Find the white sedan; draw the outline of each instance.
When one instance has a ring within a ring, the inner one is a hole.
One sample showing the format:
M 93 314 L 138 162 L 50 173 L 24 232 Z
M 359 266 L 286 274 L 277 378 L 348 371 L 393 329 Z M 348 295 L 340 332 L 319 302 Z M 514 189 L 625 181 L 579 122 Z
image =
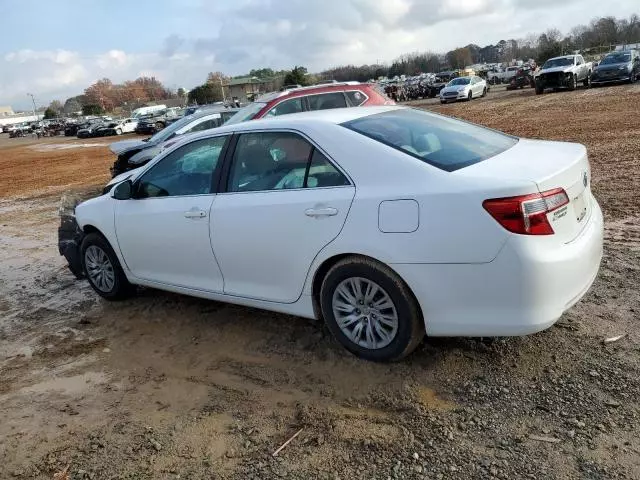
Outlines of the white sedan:
M 459 77 L 452 80 L 441 90 L 439 95 L 441 103 L 447 103 L 448 101 L 467 100 L 471 100 L 474 98 L 484 97 L 488 90 L 486 81 L 477 76 L 468 76 L 466 77 Z
M 597 275 L 602 254 L 603 218 L 590 189 L 590 170 L 584 145 L 520 139 L 478 126 L 420 110 L 389 106 L 326 110 L 231 125 L 189 136 L 97 197 L 78 205 L 75 211 L 79 232 L 77 259 L 95 292 L 110 300 L 128 297 L 139 285 L 323 320 L 340 343 L 359 357 L 381 361 L 399 359 L 413 350 L 425 336 L 496 336 L 523 335 L 546 329 L 585 294 Z

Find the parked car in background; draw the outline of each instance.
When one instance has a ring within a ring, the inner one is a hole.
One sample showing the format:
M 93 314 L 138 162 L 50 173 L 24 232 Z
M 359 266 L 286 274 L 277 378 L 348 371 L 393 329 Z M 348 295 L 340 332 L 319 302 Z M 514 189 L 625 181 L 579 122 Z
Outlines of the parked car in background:
M 97 132 L 100 127 L 106 127 L 108 124 L 104 119 L 100 118 L 90 120 L 79 127 L 76 134 L 77 138 L 89 138 L 99 136 Z
M 112 122 L 107 125 L 99 128 L 103 129 L 103 136 L 117 135 L 121 135 L 127 133 L 133 133 L 136 128 L 138 123 L 138 119 L 134 118 L 127 118 Z
M 135 109 L 131 112 L 131 117 L 135 118 L 139 118 L 143 116 L 150 115 L 167 109 L 166 105 L 162 104 L 161 105 L 157 105 L 142 107 Z
M 525 87 L 530 87 L 535 88 L 535 82 L 532 70 L 531 70 L 527 64 L 523 66 L 518 68 L 518 70 L 514 76 L 512 77 L 507 86 L 507 90 L 521 89 Z
M 487 82 L 478 76 L 468 76 L 464 77 L 459 77 L 452 80 L 439 93 L 441 103 L 446 103 L 450 101 L 465 100 L 472 100 L 473 98 L 484 97 L 487 92 Z
M 581 81 L 586 88 L 590 86 L 592 70 L 593 69 L 592 62 L 585 62 L 582 55 L 567 55 L 553 58 L 546 61 L 535 77 L 535 82 L 536 94 L 543 94 L 545 89 L 551 88 L 555 89 L 562 88 L 566 88 L 569 90 L 575 90 Z
M 496 131 L 432 113 L 402 107 L 385 106 L 313 112 L 227 126 L 189 136 L 99 196 L 76 206 L 73 228 L 60 230 L 59 247 L 78 275 L 84 275 L 95 292 L 110 301 L 129 297 L 138 285 L 323 320 L 337 340 L 352 353 L 368 360 L 384 361 L 400 359 L 413 351 L 426 335 L 433 336 L 506 336 L 530 334 L 548 328 L 585 295 L 598 272 L 603 250 L 603 216 L 590 188 L 590 171 L 586 148 L 579 144 L 520 139 Z
M 518 70 L 522 68 L 521 66 L 507 66 L 504 70 L 498 71 L 489 71 L 487 74 L 487 80 L 493 84 L 500 83 L 510 83 L 510 80 L 517 74 Z
M 64 135 L 67 136 L 76 136 L 79 129 L 79 128 L 83 125 L 79 123 L 74 121 L 75 122 L 67 122 L 64 129 Z
M 139 168 L 165 149 L 169 147 L 184 135 L 218 127 L 234 116 L 238 109 L 226 108 L 222 106 L 217 109 L 206 109 L 188 116 L 183 117 L 146 140 L 126 140 L 110 144 L 110 150 L 118 156 L 111 170 L 112 176 L 116 176 L 135 168 Z
M 354 82 L 339 82 L 325 85 L 317 85 L 305 87 L 297 87 L 278 92 L 269 93 L 257 98 L 256 101 L 244 107 L 233 117 L 226 124 L 232 124 L 270 116 L 278 116 L 298 112 L 350 107 L 391 104 L 395 103 L 378 90 L 373 84 Z
M 615 51 L 606 55 L 593 70 L 591 77 L 591 84 L 595 86 L 607 83 L 625 81 L 633 83 L 640 78 L 640 53 L 638 50 Z
M 139 134 L 153 134 L 163 129 L 172 120 L 178 118 L 178 115 L 174 109 L 165 109 L 140 117 L 134 131 Z

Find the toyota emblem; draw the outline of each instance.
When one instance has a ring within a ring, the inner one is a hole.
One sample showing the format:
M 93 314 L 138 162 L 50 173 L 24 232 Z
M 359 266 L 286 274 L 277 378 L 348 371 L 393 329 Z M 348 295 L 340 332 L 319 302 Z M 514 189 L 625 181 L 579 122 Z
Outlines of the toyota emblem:
M 587 172 L 583 172 L 583 183 L 584 187 L 587 187 L 588 183 L 588 177 Z

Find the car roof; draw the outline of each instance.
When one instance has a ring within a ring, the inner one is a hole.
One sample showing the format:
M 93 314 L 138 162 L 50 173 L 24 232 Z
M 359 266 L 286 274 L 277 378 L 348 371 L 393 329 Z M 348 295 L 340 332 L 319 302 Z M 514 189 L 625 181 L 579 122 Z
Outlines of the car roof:
M 360 118 L 368 116 L 395 110 L 408 110 L 410 107 L 396 106 L 389 105 L 387 106 L 372 106 L 330 109 L 326 110 L 304 112 L 284 115 L 280 117 L 273 117 L 233 124 L 227 126 L 223 125 L 219 127 L 190 135 L 189 136 L 190 141 L 196 139 L 234 132 L 243 132 L 267 129 L 296 129 L 304 126 L 317 125 L 321 123 L 326 124 L 339 124 Z
M 368 83 L 363 83 L 355 81 L 348 81 L 325 84 L 315 85 L 293 88 L 281 91 L 268 93 L 260 96 L 255 101 L 267 103 L 285 96 L 295 97 L 305 95 L 310 95 L 316 93 L 322 93 L 334 91 L 340 91 L 349 90 L 349 87 L 365 87 L 369 85 Z

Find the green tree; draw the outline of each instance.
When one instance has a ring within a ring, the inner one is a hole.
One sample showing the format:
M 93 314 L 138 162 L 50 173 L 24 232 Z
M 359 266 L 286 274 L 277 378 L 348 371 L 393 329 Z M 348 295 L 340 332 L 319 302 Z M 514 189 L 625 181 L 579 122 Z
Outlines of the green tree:
M 44 115 L 44 119 L 52 119 L 57 117 L 58 116 L 58 112 L 57 112 L 50 107 L 49 107 L 45 110 Z
M 83 95 L 79 95 L 77 96 L 68 98 L 65 102 L 63 109 L 64 113 L 68 115 L 73 114 L 82 110 L 82 105 L 86 103 L 86 97 Z
M 307 77 L 307 69 L 302 66 L 295 66 L 292 70 L 286 73 L 284 80 L 284 85 L 300 85 L 304 86 L 309 84 L 309 80 Z
M 222 94 L 220 86 L 210 83 L 206 83 L 196 87 L 189 91 L 188 100 L 190 104 L 196 103 L 197 104 L 205 104 L 220 101 L 222 100 Z
M 83 115 L 100 115 L 104 113 L 104 110 L 100 105 L 96 104 L 88 104 L 82 106 L 82 111 Z

